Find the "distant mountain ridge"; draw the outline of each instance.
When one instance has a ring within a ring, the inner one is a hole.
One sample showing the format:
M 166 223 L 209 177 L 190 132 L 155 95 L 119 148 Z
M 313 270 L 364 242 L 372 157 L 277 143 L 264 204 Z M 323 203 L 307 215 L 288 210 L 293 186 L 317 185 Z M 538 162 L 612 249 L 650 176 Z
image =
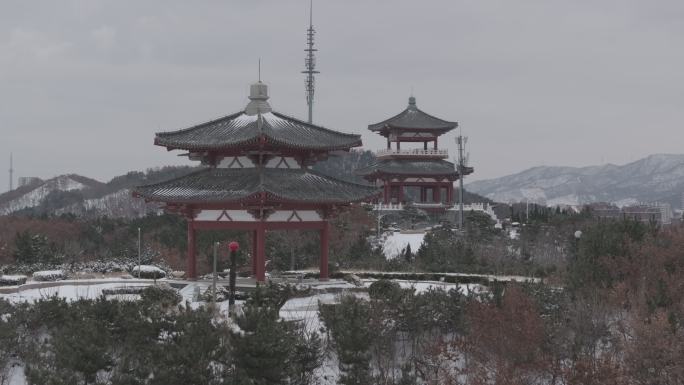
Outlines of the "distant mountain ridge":
M 124 175 L 116 177 L 106 183 L 101 182 L 75 174 L 66 174 L 46 180 L 37 180 L 13 190 L 0 195 L 0 215 L 5 215 L 17 213 L 40 215 L 46 214 L 50 215 L 71 214 L 82 216 L 137 217 L 144 215 L 151 210 L 157 210 L 157 206 L 133 198 L 131 192 L 133 187 L 148 183 L 154 183 L 186 174 L 197 168 L 187 166 L 169 167 L 150 169 L 145 172 L 130 172 Z
M 610 164 L 584 167 L 562 167 L 540 166 L 528 169 L 519 173 L 498 178 L 473 182 L 467 185 L 466 189 L 495 201 L 508 203 L 529 201 L 549 205 L 578 205 L 596 202 L 611 202 L 621 206 L 638 203 L 653 203 L 658 202 L 671 204 L 673 208 L 681 208 L 684 189 L 684 154 L 657 154 L 623 165 Z

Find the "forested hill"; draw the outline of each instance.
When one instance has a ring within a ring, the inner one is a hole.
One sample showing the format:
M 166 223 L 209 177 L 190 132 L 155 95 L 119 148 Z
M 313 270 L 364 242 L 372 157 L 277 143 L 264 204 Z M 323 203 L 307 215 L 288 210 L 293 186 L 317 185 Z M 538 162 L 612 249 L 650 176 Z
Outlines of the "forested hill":
M 361 177 L 355 174 L 356 170 L 369 166 L 375 162 L 376 158 L 373 152 L 369 151 L 353 150 L 347 153 L 345 152 L 331 155 L 327 160 L 314 164 L 313 169 L 326 175 L 337 178 L 358 183 L 369 183 Z

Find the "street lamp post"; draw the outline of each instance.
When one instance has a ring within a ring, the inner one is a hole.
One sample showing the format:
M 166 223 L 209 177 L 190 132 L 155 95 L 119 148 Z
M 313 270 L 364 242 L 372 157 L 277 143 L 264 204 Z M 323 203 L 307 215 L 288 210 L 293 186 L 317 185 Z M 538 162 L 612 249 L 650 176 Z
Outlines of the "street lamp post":
M 213 269 L 212 290 L 212 303 L 215 304 L 216 300 L 216 294 L 217 272 L 217 254 L 219 242 L 215 242 L 213 252 Z
M 236 258 L 236 254 L 239 248 L 239 243 L 234 241 L 229 243 L 230 255 L 231 259 L 230 260 L 231 265 L 230 269 L 229 284 L 229 313 L 234 314 L 235 293 L 236 279 L 236 267 L 237 263 Z

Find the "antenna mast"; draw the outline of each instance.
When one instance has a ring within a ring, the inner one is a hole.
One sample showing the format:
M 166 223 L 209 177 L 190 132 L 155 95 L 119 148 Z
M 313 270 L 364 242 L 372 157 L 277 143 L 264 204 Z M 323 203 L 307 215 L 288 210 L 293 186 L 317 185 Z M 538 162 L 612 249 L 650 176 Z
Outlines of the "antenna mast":
M 460 132 L 458 137 L 457 135 L 456 141 L 458 146 L 458 161 L 457 165 L 459 176 L 459 230 L 463 231 L 464 227 L 464 212 L 463 201 L 464 179 L 467 165 L 465 156 L 464 152 L 466 143 L 468 138 L 463 136 Z
M 14 154 L 10 153 L 10 159 L 9 178 L 9 191 L 12 191 L 13 189 L 13 171 L 14 173 L 13 164 L 13 155 Z
M 315 52 L 318 50 L 314 48 L 314 38 L 315 32 L 312 21 L 312 4 L 313 0 L 310 1 L 310 24 L 307 33 L 307 47 L 305 50 L 306 54 L 305 61 L 305 70 L 301 72 L 307 75 L 305 81 L 306 98 L 308 107 L 308 122 L 312 124 L 313 112 L 313 108 L 315 85 L 315 79 L 314 74 L 317 74 L 321 72 L 315 70 L 316 63 Z

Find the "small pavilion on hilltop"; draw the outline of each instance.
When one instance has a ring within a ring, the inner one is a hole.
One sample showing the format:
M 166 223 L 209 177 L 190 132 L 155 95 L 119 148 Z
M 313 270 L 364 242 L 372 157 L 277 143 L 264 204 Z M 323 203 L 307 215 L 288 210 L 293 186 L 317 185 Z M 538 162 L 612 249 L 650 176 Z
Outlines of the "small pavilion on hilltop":
M 137 187 L 133 194 L 148 201 L 161 202 L 167 211 L 185 216 L 187 220 L 187 276 L 192 279 L 197 278 L 195 232 L 207 229 L 234 229 L 252 232 L 252 272 L 258 281 L 265 281 L 265 248 L 266 232 L 270 230 L 314 230 L 320 232 L 320 279 L 328 279 L 329 220 L 338 208 L 356 202 L 374 199 L 378 193 L 375 187 L 342 181 L 315 172 L 309 168 L 314 162 L 326 159 L 331 151 L 346 151 L 361 145 L 360 135 L 346 134 L 315 125 L 272 111 L 268 101 L 267 85 L 259 81 L 250 87 L 249 103 L 243 111 L 186 129 L 156 134 L 155 144 L 171 150 L 186 150 L 189 159 L 201 162 L 205 168 L 185 176 L 160 183 Z
M 433 212 L 442 212 L 454 205 L 453 183 L 461 177 L 453 163 L 446 160 L 449 156 L 447 149 L 438 149 L 438 137 L 457 127 L 458 123 L 443 120 L 425 113 L 417 107 L 415 97 L 411 96 L 407 108 L 400 113 L 381 122 L 369 125 L 368 129 L 387 138 L 387 148 L 376 152 L 377 161 L 370 166 L 356 172 L 383 190 L 380 208 L 393 206 L 402 203 L 411 202 L 417 207 Z M 463 175 L 472 174 L 473 168 L 464 166 Z M 395 142 L 395 148 L 391 147 Z

